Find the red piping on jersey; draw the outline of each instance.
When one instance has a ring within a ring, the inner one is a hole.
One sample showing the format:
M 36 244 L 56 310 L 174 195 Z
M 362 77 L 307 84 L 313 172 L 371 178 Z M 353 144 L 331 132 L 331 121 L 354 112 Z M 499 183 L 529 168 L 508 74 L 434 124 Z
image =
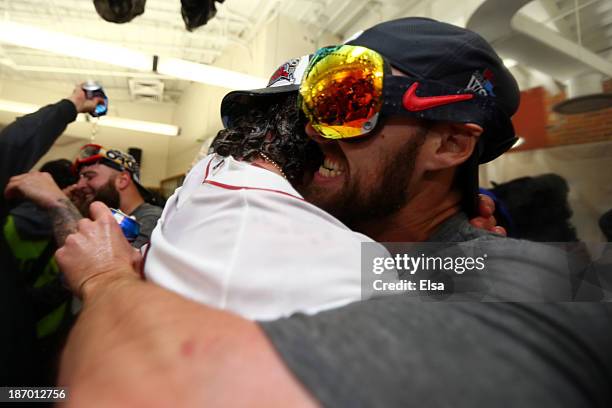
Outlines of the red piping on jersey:
M 208 176 L 209 172 L 210 164 L 211 166 L 212 158 L 208 163 L 205 171 L 204 182 Z
M 242 186 L 235 186 L 217 182 L 209 180 L 204 180 L 203 184 L 204 183 L 213 185 L 222 188 L 230 190 L 254 190 L 272 192 L 281 194 L 304 201 L 306 201 L 302 198 L 283 191 L 271 189 L 263 188 L 252 187 Z
M 207 165 L 203 182 L 204 183 L 216 186 L 222 188 L 230 190 L 255 190 L 271 192 L 282 194 L 294 198 L 304 201 L 306 201 L 302 198 L 283 191 L 271 189 L 253 187 L 241 186 L 235 186 L 208 180 L 207 179 L 209 172 L 209 170 L 212 160 L 210 160 Z M 261 168 L 265 168 L 254 163 L 251 164 Z

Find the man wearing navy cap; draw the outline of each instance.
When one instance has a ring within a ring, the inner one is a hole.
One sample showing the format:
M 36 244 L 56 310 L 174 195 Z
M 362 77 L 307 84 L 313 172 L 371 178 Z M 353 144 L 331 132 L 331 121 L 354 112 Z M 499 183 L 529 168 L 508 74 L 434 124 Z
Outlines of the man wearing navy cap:
M 398 295 L 360 302 L 312 316 L 298 315 L 264 324 L 247 321 L 230 314 L 187 301 L 139 279 L 134 272 L 130 252 L 115 223 L 101 204 L 92 204 L 93 222 L 85 221 L 57 255 L 72 286 L 78 288 L 85 301 L 84 312 L 71 337 L 63 363 L 63 380 L 71 385 L 71 405 L 79 406 L 94 402 L 99 405 L 256 406 L 365 406 L 488 407 L 492 406 L 555 407 L 610 406 L 612 370 L 610 309 L 598 304 L 439 302 L 413 302 L 410 296 Z M 484 40 L 469 31 L 427 19 L 409 18 L 378 24 L 348 44 L 370 49 L 329 48 L 317 54 L 301 85 L 302 107 L 310 122 L 308 134 L 319 142 L 326 158 L 304 194 L 378 240 L 414 241 L 426 239 L 451 242 L 494 238 L 471 228 L 462 213 L 471 209 L 469 177 L 456 176 L 459 168 L 474 179 L 474 163 L 489 161 L 512 146 L 514 136 L 509 119 L 517 107 L 518 89 L 502 64 Z M 84 256 L 99 247 L 111 261 L 102 268 Z M 507 253 L 513 267 L 507 274 L 518 273 L 524 267 L 515 251 Z M 423 211 L 425 222 L 418 222 L 417 211 Z
M 461 211 L 474 214 L 478 183 L 478 164 L 492 160 L 510 148 L 516 140 L 510 118 L 518 109 L 519 91 L 516 82 L 489 44 L 477 34 L 461 28 L 423 18 L 410 18 L 383 23 L 363 32 L 342 46 L 320 50 L 313 58 L 320 60 L 310 66 L 302 84 L 302 106 L 311 123 L 306 132 L 319 143 L 326 160 L 304 193 L 305 197 L 338 217 L 351 227 L 382 241 L 421 241 L 429 238 L 445 220 Z M 362 88 L 355 87 L 351 81 L 336 79 L 361 77 Z M 381 103 L 374 97 L 365 104 L 359 93 L 378 95 Z M 390 230 L 389 224 L 402 224 L 401 230 Z M 383 85 L 374 83 L 377 75 L 383 76 Z M 343 99 L 349 92 L 343 88 L 352 89 L 352 99 Z M 375 76 L 367 77 L 370 70 L 381 70 Z M 365 105 L 362 112 L 355 111 L 361 102 Z M 322 84 L 325 90 L 324 95 L 318 90 Z M 357 52 L 361 52 L 359 59 L 353 60 Z

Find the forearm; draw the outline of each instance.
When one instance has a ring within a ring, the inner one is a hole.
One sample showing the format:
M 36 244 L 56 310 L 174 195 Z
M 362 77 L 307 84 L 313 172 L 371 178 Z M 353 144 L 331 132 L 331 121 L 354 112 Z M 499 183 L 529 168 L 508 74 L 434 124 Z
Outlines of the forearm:
M 53 231 L 57 246 L 59 247 L 63 246 L 68 235 L 77 231 L 78 221 L 84 217 L 81 214 L 72 202 L 67 197 L 63 196 L 55 199 L 54 203 L 49 206 L 48 210 L 53 226 Z
M 114 406 L 214 406 L 239 405 L 284 406 L 312 406 L 312 401 L 288 372 L 256 324 L 225 312 L 197 304 L 140 279 L 132 272 L 120 276 L 93 280 L 84 286 L 84 308 L 71 334 L 63 356 L 59 383 L 69 386 L 72 394 L 70 406 L 91 406 L 96 404 Z

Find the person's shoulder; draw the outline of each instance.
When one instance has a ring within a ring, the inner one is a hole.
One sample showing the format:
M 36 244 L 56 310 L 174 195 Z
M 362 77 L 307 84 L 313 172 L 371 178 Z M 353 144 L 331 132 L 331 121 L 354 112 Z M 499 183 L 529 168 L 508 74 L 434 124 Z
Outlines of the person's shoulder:
M 487 241 L 498 240 L 504 240 L 508 238 L 481 228 L 477 228 L 471 225 L 466 214 L 462 212 L 460 212 L 446 219 L 437 229 L 428 241 L 433 242 L 463 242 L 477 240 Z
M 415 400 L 425 400 L 433 395 L 447 403 L 461 401 L 460 406 L 490 405 L 501 399 L 513 401 L 524 400 L 557 407 L 563 399 L 583 397 L 567 386 L 567 367 L 578 366 L 572 381 L 589 385 L 588 389 L 597 393 L 605 389 L 605 379 L 610 371 L 609 348 L 606 344 L 612 334 L 609 324 L 609 307 L 595 303 L 578 304 L 482 302 L 416 302 L 403 294 L 362 301 L 312 316 L 298 315 L 272 322 L 260 323 L 268 338 L 291 371 L 324 406 L 362 406 L 375 405 L 404 406 Z M 511 377 L 522 379 L 507 387 L 487 389 L 476 397 L 464 395 L 469 382 L 498 381 Z M 419 373 L 419 381 L 395 387 L 389 393 L 389 384 L 401 379 L 412 378 Z M 588 362 L 593 354 L 607 365 L 593 365 Z M 482 374 L 477 378 L 459 375 L 465 370 Z M 520 375 L 528 365 L 531 373 L 528 379 Z M 572 390 L 569 394 L 561 396 L 555 389 Z M 452 384 L 440 393 L 439 383 Z M 369 387 L 355 388 L 354 383 L 367 383 Z M 574 354 L 566 353 L 569 346 Z M 556 384 L 551 388 L 542 384 Z M 509 360 L 503 356 L 516 356 Z M 338 383 L 337 378 L 347 379 Z M 545 323 L 547 330 L 540 329 Z
M 140 206 L 131 214 L 139 218 L 155 216 L 159 217 L 162 213 L 163 209 L 161 207 L 145 202 Z
M 502 248 L 507 256 L 520 255 L 521 258 L 526 259 L 531 255 L 536 254 L 558 254 L 562 252 L 562 248 L 543 243 L 508 237 L 497 234 L 481 228 L 477 228 L 471 225 L 467 217 L 464 213 L 458 213 L 447 220 L 441 225 L 428 241 L 430 243 L 446 243 L 460 247 Z

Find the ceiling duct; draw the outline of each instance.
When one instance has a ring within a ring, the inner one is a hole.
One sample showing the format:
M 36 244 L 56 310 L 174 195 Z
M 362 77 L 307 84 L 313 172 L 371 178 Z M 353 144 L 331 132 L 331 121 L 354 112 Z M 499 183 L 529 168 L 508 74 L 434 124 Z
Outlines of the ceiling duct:
M 129 79 L 129 90 L 132 101 L 136 101 L 163 102 L 164 84 L 162 81 L 153 79 Z
M 567 81 L 567 99 L 554 106 L 553 110 L 558 113 L 565 114 L 577 114 L 595 111 L 612 107 L 612 94 L 607 94 L 603 92 L 602 77 L 601 73 L 591 73 L 577 76 Z
M 511 58 L 528 66 L 546 73 L 555 79 L 568 84 L 568 99 L 554 108 L 558 113 L 583 113 L 611 106 L 612 95 L 601 92 L 603 76 L 612 77 L 612 63 L 579 44 L 570 40 L 539 22 L 518 11 L 532 0 L 485 0 L 469 19 L 466 27 L 479 33 L 493 45 L 500 54 L 507 58 Z

